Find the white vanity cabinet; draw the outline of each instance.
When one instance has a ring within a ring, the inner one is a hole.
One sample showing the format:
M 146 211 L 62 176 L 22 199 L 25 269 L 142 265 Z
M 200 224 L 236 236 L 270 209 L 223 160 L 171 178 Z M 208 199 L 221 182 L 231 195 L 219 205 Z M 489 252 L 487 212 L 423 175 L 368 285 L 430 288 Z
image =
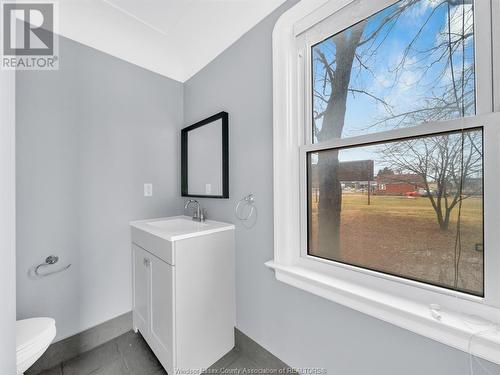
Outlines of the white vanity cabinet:
M 169 374 L 174 375 L 176 369 L 194 372 L 206 369 L 234 347 L 235 304 L 234 289 L 234 225 L 212 221 L 201 223 L 194 222 L 189 218 L 182 216 L 178 217 L 131 222 L 133 270 L 133 320 L 134 330 L 139 331 Z
M 174 271 L 172 266 L 136 245 L 132 244 L 133 254 L 133 278 L 134 282 L 133 293 L 134 306 L 133 313 L 134 329 L 140 331 L 167 371 L 171 370 L 167 365 L 173 363 L 174 313 L 173 299 L 174 285 Z

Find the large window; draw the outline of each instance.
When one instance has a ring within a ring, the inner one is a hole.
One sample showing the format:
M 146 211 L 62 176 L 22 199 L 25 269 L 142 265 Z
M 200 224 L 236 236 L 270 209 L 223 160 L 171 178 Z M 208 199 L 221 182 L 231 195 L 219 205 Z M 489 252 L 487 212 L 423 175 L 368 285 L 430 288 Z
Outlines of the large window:
M 311 255 L 481 296 L 483 292 L 482 136 L 480 130 L 391 141 L 390 131 L 385 142 L 371 146 L 357 146 L 355 141 L 349 148 L 331 149 L 327 144 L 323 149 L 308 153 L 308 176 L 307 253 Z M 411 127 L 419 124 L 460 118 L 475 114 L 474 12 L 472 0 L 401 0 L 365 19 L 310 46 L 311 142 L 320 146 L 327 141 L 377 132 Z
M 498 226 L 500 208 L 498 163 L 500 159 L 500 113 L 494 112 L 500 105 L 500 21 L 498 0 L 320 0 L 309 2 L 300 2 L 280 18 L 273 33 L 273 61 L 274 259 L 265 264 L 274 269 L 278 280 L 395 324 L 431 338 L 500 363 L 500 330 L 492 330 L 490 321 L 500 323 L 500 233 Z M 478 328 L 470 323 L 469 315 L 480 316 Z
M 358 266 L 477 295 L 483 296 L 483 191 L 482 130 L 475 129 L 386 142 L 378 144 L 336 149 L 331 149 L 308 153 L 308 253 L 314 256 Z

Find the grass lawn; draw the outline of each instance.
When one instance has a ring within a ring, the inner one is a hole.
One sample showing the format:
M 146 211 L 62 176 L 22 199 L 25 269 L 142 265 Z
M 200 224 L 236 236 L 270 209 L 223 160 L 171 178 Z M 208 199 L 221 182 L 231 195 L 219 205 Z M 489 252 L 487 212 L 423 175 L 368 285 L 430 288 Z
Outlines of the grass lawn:
M 483 244 L 483 203 L 481 197 L 471 197 L 463 201 L 461 213 L 461 246 L 459 251 L 455 252 L 455 245 L 457 230 L 458 204 L 453 211 L 449 228 L 446 232 L 440 229 L 429 199 L 425 197 L 411 198 L 396 196 L 371 196 L 371 205 L 367 205 L 367 195 L 344 193 L 342 198 L 341 231 L 341 243 L 340 250 L 318 244 L 318 229 L 317 202 L 312 202 L 312 220 L 309 249 L 311 254 L 388 273 L 407 277 L 451 288 L 455 288 L 455 262 L 459 256 L 458 279 L 458 289 L 476 294 L 483 294 L 483 252 L 476 250 L 476 244 Z

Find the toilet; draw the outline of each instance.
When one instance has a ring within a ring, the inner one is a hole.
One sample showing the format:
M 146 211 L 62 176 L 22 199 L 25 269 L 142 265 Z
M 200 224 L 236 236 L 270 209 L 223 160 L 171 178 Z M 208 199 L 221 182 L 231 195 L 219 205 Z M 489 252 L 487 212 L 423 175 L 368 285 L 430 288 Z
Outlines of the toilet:
M 16 321 L 16 353 L 17 375 L 21 375 L 40 358 L 49 346 L 55 337 L 56 331 L 55 320 L 51 318 L 42 317 L 34 318 Z

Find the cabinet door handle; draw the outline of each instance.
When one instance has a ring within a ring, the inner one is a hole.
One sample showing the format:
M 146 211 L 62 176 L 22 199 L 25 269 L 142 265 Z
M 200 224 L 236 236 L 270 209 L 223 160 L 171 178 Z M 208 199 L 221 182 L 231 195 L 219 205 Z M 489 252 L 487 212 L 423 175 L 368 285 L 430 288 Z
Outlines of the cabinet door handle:
M 143 262 L 144 266 L 149 267 L 150 263 L 150 259 L 146 258 L 144 258 Z

